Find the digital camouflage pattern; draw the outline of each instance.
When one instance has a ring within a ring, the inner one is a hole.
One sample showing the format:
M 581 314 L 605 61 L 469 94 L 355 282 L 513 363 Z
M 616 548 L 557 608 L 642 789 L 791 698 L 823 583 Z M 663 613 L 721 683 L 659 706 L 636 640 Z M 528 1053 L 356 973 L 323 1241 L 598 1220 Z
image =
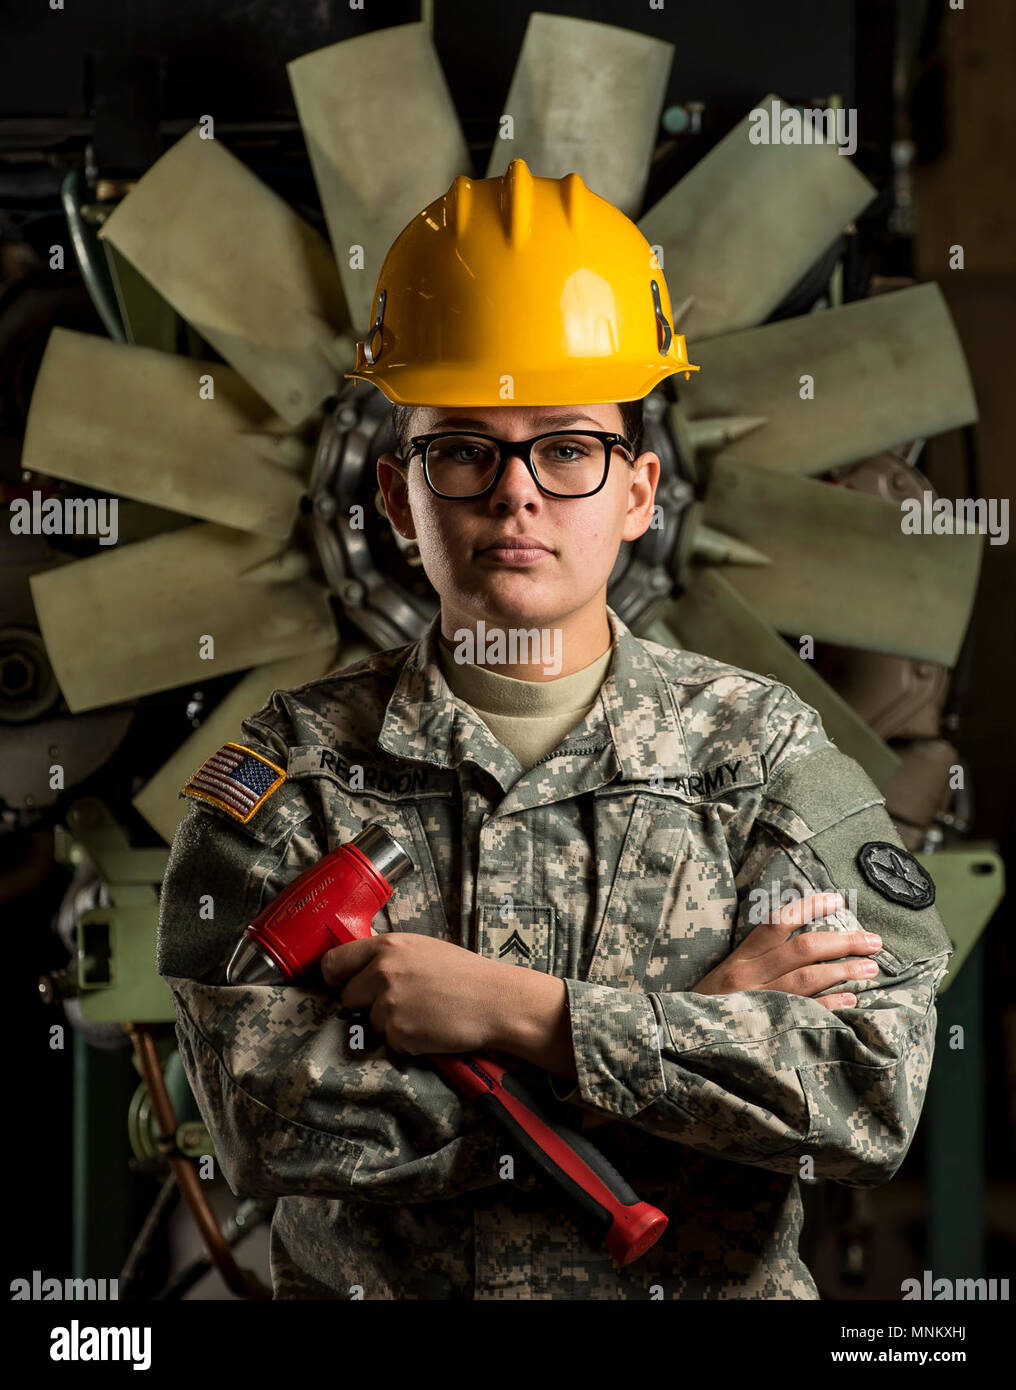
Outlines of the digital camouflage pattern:
M 881 895 L 858 871 L 857 851 L 871 840 L 903 846 L 875 784 L 827 739 L 817 713 L 777 680 L 638 638 L 610 608 L 614 659 L 596 704 L 554 751 L 526 773 L 469 706 L 451 694 L 437 663 L 438 618 L 420 639 L 273 697 L 241 726 L 235 741 L 286 768 L 288 778 L 245 825 L 205 801 L 193 800 L 175 838 L 161 897 L 158 966 L 175 995 L 181 1055 L 226 1178 L 236 1195 L 279 1196 L 270 1237 L 275 1298 L 380 1299 L 817 1299 L 818 1291 L 796 1248 L 803 1217 L 799 1180 L 807 1156 L 817 1176 L 868 1188 L 892 1178 L 912 1141 L 927 1087 L 936 1029 L 935 993 L 953 950 L 935 906 L 915 910 Z M 373 819 L 388 827 L 410 853 L 417 870 L 399 883 L 373 929 L 437 935 L 493 958 L 515 931 L 511 960 L 566 980 L 578 1083 L 495 1053 L 576 1127 L 585 1108 L 611 1119 L 589 1135 L 640 1196 L 671 1216 L 664 1238 L 629 1269 L 618 1267 L 561 1196 L 518 1155 L 513 1180 L 501 1179 L 498 1160 L 510 1143 L 421 1060 L 393 1052 L 368 1028 L 363 1049 L 350 1046 L 351 1015 L 333 994 L 291 987 L 225 986 L 224 969 L 241 930 L 290 880 Z M 709 996 L 690 992 L 761 920 L 751 893 L 856 891 L 856 906 L 804 928 L 870 929 L 884 938 L 876 977 L 845 981 L 859 1006 L 832 1012 L 813 999 L 768 990 Z

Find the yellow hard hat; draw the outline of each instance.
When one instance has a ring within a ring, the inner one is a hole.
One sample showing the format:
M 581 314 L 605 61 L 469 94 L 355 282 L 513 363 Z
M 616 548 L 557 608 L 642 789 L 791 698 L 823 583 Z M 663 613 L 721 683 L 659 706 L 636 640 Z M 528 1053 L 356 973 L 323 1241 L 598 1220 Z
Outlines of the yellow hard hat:
M 666 376 L 699 370 L 688 361 L 684 336 L 674 332 L 669 292 L 650 245 L 632 221 L 609 202 L 590 191 L 575 171 L 559 179 L 533 176 L 522 158 L 515 158 L 501 177 L 476 180 L 458 175 L 445 195 L 425 207 L 401 232 L 387 253 L 374 293 L 374 319 L 365 341 L 358 343 L 355 370 L 344 375 L 374 383 L 391 402 L 409 405 L 536 405 L 614 403 L 644 398 Z

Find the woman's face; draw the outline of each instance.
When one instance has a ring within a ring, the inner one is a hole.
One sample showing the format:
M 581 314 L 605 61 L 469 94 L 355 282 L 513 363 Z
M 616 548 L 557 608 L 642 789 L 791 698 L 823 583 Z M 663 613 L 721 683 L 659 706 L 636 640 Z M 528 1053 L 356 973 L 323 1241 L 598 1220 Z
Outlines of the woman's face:
M 623 450 L 613 450 L 605 484 L 595 495 L 571 500 L 543 495 L 520 457 L 510 457 L 495 490 L 484 499 L 452 500 L 436 497 L 427 486 L 418 452 L 406 466 L 393 454 L 383 455 L 378 464 L 378 478 L 389 517 L 400 535 L 417 541 L 425 572 L 442 600 L 443 610 L 461 619 L 508 620 L 548 625 L 594 601 L 605 589 L 622 541 L 640 537 L 649 526 L 660 469 L 658 456 L 644 452 L 631 467 Z M 417 407 L 412 418 L 412 434 L 458 429 L 475 430 L 515 440 L 558 429 L 622 430 L 621 413 L 615 404 L 563 407 Z M 524 561 L 522 555 L 492 551 L 493 544 L 515 536 L 544 546 Z

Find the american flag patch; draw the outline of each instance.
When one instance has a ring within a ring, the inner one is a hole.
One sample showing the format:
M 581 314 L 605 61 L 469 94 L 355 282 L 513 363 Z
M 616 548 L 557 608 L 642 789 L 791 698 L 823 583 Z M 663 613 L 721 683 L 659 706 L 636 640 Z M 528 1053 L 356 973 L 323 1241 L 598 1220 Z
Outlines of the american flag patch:
M 222 809 L 241 822 L 246 823 L 286 778 L 286 772 L 263 756 L 241 745 L 229 742 L 208 758 L 181 789 L 181 794 L 200 798 Z

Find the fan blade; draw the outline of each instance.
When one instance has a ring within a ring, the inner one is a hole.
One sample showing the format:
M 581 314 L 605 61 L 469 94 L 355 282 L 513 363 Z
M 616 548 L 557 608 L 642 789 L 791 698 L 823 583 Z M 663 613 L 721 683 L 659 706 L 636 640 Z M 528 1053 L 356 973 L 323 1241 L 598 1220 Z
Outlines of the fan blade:
M 983 541 L 981 534 L 904 534 L 902 509 L 879 498 L 820 481 L 776 472 L 729 459 L 707 463 L 708 482 L 703 519 L 710 526 L 756 547 L 775 561 L 770 567 L 728 568 L 723 576 L 774 628 L 789 634 L 949 666 L 954 665 L 968 622 L 978 578 Z
M 132 804 L 170 845 L 178 825 L 188 809 L 188 803 L 178 797 L 179 790 L 193 772 L 223 743 L 237 739 L 241 722 L 264 705 L 276 689 L 289 690 L 372 654 L 373 649 L 360 642 L 343 643 L 337 651 L 333 641 L 323 646 L 255 668 L 241 678 L 201 725 L 174 753 L 132 799 Z
M 117 702 L 304 652 L 337 640 L 325 588 L 302 574 L 292 578 L 300 554 L 279 549 L 279 542 L 208 523 L 203 523 L 82 560 L 30 578 L 32 595 L 48 656 L 72 713 Z M 214 639 L 214 659 L 201 658 L 209 637 Z
M 700 417 L 687 421 L 687 441 L 690 451 L 697 454 L 700 450 L 716 452 L 732 444 L 767 423 L 765 417 L 745 417 L 728 416 L 711 419 Z
M 495 140 L 485 177 L 501 176 L 515 156 L 525 159 L 536 176 L 559 178 L 577 171 L 590 189 L 634 218 L 641 208 L 674 50 L 673 44 L 618 26 L 540 12 L 531 13 L 504 110 L 513 121 L 512 138 Z
M 752 144 L 749 139 L 752 121 L 750 113 L 641 218 L 639 228 L 657 251 L 674 304 L 694 293 L 696 302 L 689 318 L 689 336 L 698 352 L 699 341 L 764 321 L 846 226 L 875 196 L 876 190 L 832 144 Z M 772 93 L 755 110 L 784 109 Z
M 700 522 L 695 528 L 692 538 L 692 557 L 701 564 L 722 565 L 772 565 L 772 559 L 741 541 L 723 534 Z
M 693 418 L 733 414 L 744 416 L 766 415 L 766 423 L 735 449 L 738 455 L 778 471 L 816 473 L 881 452 L 905 442 L 976 421 L 977 407 L 962 347 L 939 287 L 930 283 L 853 302 L 838 309 L 807 314 L 695 346 L 695 359 L 702 368 L 681 390 L 682 404 Z M 814 399 L 800 399 L 802 373 L 814 378 Z
M 370 323 L 373 294 L 383 259 L 391 243 L 425 206 L 443 194 L 458 174 L 472 174 L 472 162 L 427 25 L 420 22 L 385 28 L 337 43 L 292 60 L 286 66 L 353 323 Z M 360 248 L 363 262 L 358 269 L 349 266 L 353 248 Z
M 100 241 L 109 271 L 128 342 L 172 353 L 176 351 L 181 321 L 176 312 L 137 270 L 117 252 L 110 241 Z
M 336 267 L 327 243 L 216 139 L 202 139 L 198 126 L 161 156 L 111 214 L 98 235 L 114 246 L 201 335 L 291 425 L 303 421 L 335 390 L 342 362 L 355 351 Z
M 231 368 L 142 347 L 125 346 L 98 336 L 55 327 L 50 334 L 31 400 L 22 455 L 23 468 L 252 532 L 284 540 L 293 526 L 303 488 L 299 478 L 261 457 L 265 434 L 278 419 Z M 202 376 L 214 379 L 214 399 L 203 399 Z
M 170 531 L 184 528 L 193 525 L 192 517 L 121 497 L 117 509 L 117 545 L 124 546 Z M 67 557 L 69 563 L 72 557 Z
M 887 786 L 900 766 L 900 758 L 807 662 L 802 660 L 769 624 L 765 622 L 716 570 L 695 568 L 680 598 L 652 606 L 639 626 L 637 635 L 668 646 L 679 646 L 753 673 L 771 676 L 789 686 L 803 700 L 819 712 L 828 737 L 846 754 L 860 763 L 880 788 Z

